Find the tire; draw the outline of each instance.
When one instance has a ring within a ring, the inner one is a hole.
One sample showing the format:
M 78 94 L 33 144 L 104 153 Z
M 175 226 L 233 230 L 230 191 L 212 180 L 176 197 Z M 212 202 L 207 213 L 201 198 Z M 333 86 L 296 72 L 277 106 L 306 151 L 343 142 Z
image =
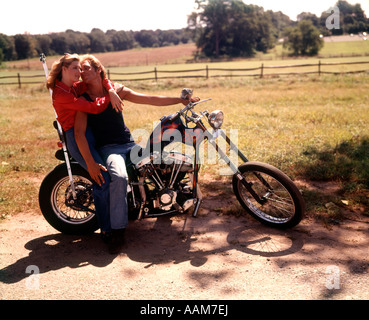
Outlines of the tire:
M 291 179 L 278 169 L 270 165 L 258 162 L 249 162 L 242 164 L 238 169 L 247 182 L 252 183 L 252 188 L 258 195 L 262 199 L 263 203 L 259 203 L 250 193 L 241 181 L 238 179 L 237 174 L 233 176 L 233 189 L 236 196 L 241 205 L 248 213 L 259 221 L 266 225 L 278 228 L 290 228 L 296 226 L 301 220 L 305 211 L 305 204 L 300 192 Z M 257 176 L 262 177 L 267 183 L 263 183 Z
M 91 233 L 99 229 L 97 218 L 94 212 L 94 206 L 92 192 L 92 183 L 89 174 L 81 167 L 77 164 L 72 163 L 71 166 L 75 187 L 77 194 L 77 198 L 74 202 L 76 205 L 71 204 L 72 195 L 70 182 L 67 170 L 66 164 L 62 164 L 58 166 L 46 176 L 41 185 L 39 192 L 39 203 L 41 211 L 44 217 L 52 227 L 61 232 L 67 234 L 72 234 L 77 235 Z M 77 205 L 86 207 L 91 211 L 87 211 Z

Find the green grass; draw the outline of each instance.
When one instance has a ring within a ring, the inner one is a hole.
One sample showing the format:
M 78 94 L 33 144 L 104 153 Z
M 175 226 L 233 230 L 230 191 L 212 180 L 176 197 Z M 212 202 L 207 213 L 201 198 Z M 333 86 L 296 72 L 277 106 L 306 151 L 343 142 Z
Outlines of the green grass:
M 319 55 L 321 58 L 325 58 L 345 56 L 354 56 L 359 55 L 364 56 L 369 54 L 369 41 L 330 41 L 328 37 L 322 49 L 320 50 Z M 280 57 L 288 57 L 289 53 L 287 49 L 283 48 L 283 44 L 278 44 L 266 54 L 258 54 L 256 58 L 275 59 L 280 59 Z
M 192 87 L 201 98 L 212 97 L 212 101 L 198 107 L 198 110 L 223 110 L 225 114 L 224 128 L 229 134 L 231 129 L 238 130 L 238 145 L 249 159 L 273 164 L 295 179 L 307 181 L 314 180 L 333 182 L 342 186 L 338 195 L 304 189 L 304 196 L 307 202 L 309 213 L 315 215 L 330 214 L 330 209 L 326 207 L 326 203 L 340 204 L 342 199 L 347 200 L 349 204 L 346 209 L 358 210 L 365 213 L 369 213 L 369 157 L 368 153 L 369 141 L 368 110 L 369 92 L 369 74 L 335 76 L 331 75 L 290 76 L 244 77 L 234 77 L 243 74 L 259 74 L 259 70 L 247 72 L 211 71 L 209 76 L 220 75 L 224 77 L 205 79 L 180 79 L 138 82 L 126 80 L 125 85 L 140 92 L 174 96 L 178 96 L 182 87 Z M 54 114 L 48 92 L 40 85 L 26 85 L 19 89 L 17 85 L 0 86 L 0 217 L 21 212 L 38 210 L 38 190 L 41 180 L 58 162 L 54 157 L 58 137 L 52 126 Z M 369 61 L 369 41 L 326 43 L 319 57 L 291 59 L 280 45 L 267 54 L 258 54 L 254 59 L 187 64 L 123 67 L 109 68 L 111 72 L 133 72 L 152 71 L 156 66 L 158 70 L 180 70 L 214 68 L 235 69 L 253 68 L 283 65 L 330 63 Z M 125 119 L 131 130 L 144 129 L 149 133 L 152 129 L 152 123 L 164 114 L 170 114 L 178 110 L 177 106 L 161 108 L 133 105 L 126 102 Z M 40 62 L 35 59 L 24 62 L 31 70 L 18 70 L 15 63 L 9 70 L 1 69 L 0 76 L 15 75 L 30 76 L 43 73 Z M 322 66 L 321 71 L 340 72 L 368 70 L 369 64 L 353 64 L 341 66 Z M 317 71 L 317 66 L 303 68 L 291 67 L 284 69 L 264 69 L 264 75 L 280 72 L 298 72 Z M 229 183 L 229 178 L 219 177 L 220 164 L 214 165 L 204 164 L 201 173 L 211 173 L 215 180 L 219 178 L 225 183 Z M 141 76 L 115 76 L 111 79 L 134 79 Z M 191 74 L 205 76 L 205 70 Z M 42 77 L 26 81 L 44 81 Z M 0 82 L 9 82 L 9 79 L 0 79 Z M 357 55 L 357 57 L 346 57 L 346 55 Z M 159 73 L 159 76 L 172 75 Z
M 340 41 L 334 42 L 325 42 L 325 44 L 321 51 L 319 53 L 320 56 L 325 57 L 345 55 L 368 55 L 369 53 L 369 41 L 365 41 L 361 40 L 363 41 L 347 41 L 338 42 Z
M 276 166 L 281 169 L 294 179 L 305 180 L 333 181 L 341 185 L 340 195 L 335 201 L 346 199 L 350 205 L 346 208 L 359 209 L 365 212 L 369 211 L 368 195 L 369 191 L 368 179 L 369 157 L 368 153 L 369 137 L 368 121 L 369 117 L 369 74 L 340 76 L 301 76 L 257 79 L 249 78 L 225 78 L 202 80 L 176 80 L 153 82 L 127 82 L 126 85 L 142 93 L 178 96 L 182 87 L 192 87 L 201 98 L 212 98 L 213 100 L 197 107 L 197 111 L 222 109 L 225 114 L 224 128 L 228 134 L 231 129 L 238 130 L 238 145 L 250 160 L 266 162 Z M 41 180 L 58 162 L 54 157 L 58 136 L 52 125 L 54 115 L 48 92 L 40 86 L 31 86 L 21 89 L 2 86 L 0 92 L 0 214 L 13 214 L 30 210 L 38 210 L 37 195 Z M 140 106 L 125 102 L 125 121 L 132 131 L 139 129 L 152 130 L 152 123 L 163 115 L 172 113 L 178 110 L 180 106 L 160 107 Z M 325 204 L 333 200 L 322 194 L 314 194 L 306 190 L 305 195 L 308 201 L 308 207 L 311 214 L 326 210 Z M 205 164 L 200 174 L 210 173 L 217 177 L 222 166 Z
M 327 63 L 368 62 L 364 64 L 339 65 L 329 66 L 321 66 L 321 72 L 344 72 L 364 70 L 369 70 L 369 41 L 343 41 L 341 42 L 326 42 L 318 57 L 303 57 L 299 58 L 293 57 L 289 57 L 287 51 L 279 44 L 267 53 L 257 53 L 255 57 L 251 59 L 239 59 L 232 61 L 212 62 L 208 62 L 185 64 L 172 64 L 143 66 L 123 67 L 110 67 L 109 70 L 113 73 L 129 73 L 151 71 L 156 67 L 158 71 L 188 70 L 195 69 L 201 69 L 201 71 L 181 74 L 177 75 L 187 75 L 206 76 L 205 69 L 207 65 L 211 69 L 221 68 L 224 69 L 239 69 L 260 68 L 262 63 L 264 67 L 277 66 L 284 66 L 304 64 L 315 64 L 315 66 L 307 67 L 294 67 L 279 69 L 269 69 L 265 68 L 264 75 L 279 73 L 310 72 L 317 72 L 319 60 L 322 64 Z M 224 76 L 228 77 L 233 76 L 260 74 L 260 70 L 244 71 L 230 71 L 210 70 L 209 76 Z M 111 75 L 112 79 L 133 79 L 149 77 L 154 77 L 153 73 L 149 75 Z M 169 74 L 158 72 L 159 76 L 170 76 L 173 74 Z
M 369 56 L 365 57 L 326 58 L 325 59 L 313 57 L 314 58 L 306 58 L 302 60 L 298 59 L 268 60 L 243 60 L 224 62 L 214 62 L 186 64 L 166 65 L 131 67 L 123 67 L 109 68 L 112 80 L 123 80 L 127 81 L 137 79 L 154 78 L 154 67 L 158 72 L 158 77 L 183 76 L 197 76 L 206 77 L 206 67 L 210 68 L 208 74 L 210 78 L 219 76 L 233 78 L 243 76 L 258 77 L 261 73 L 260 69 L 263 64 L 263 76 L 272 76 L 278 73 L 298 73 L 313 72 L 318 73 L 319 68 L 318 65 L 321 61 L 321 72 L 331 72 L 340 73 L 367 70 L 369 70 Z M 113 73 L 138 73 L 140 72 L 151 72 L 150 74 L 138 75 L 131 74 L 121 75 Z M 164 71 L 184 71 L 189 69 L 190 72 L 174 74 Z M 333 65 L 323 65 L 333 63 L 337 64 L 350 63 L 359 63 L 357 64 Z M 259 68 L 258 70 L 233 70 L 236 69 L 252 69 Z M 285 68 L 268 68 L 268 67 L 281 66 Z M 313 66 L 298 66 L 303 64 L 309 64 Z
M 207 74 L 206 69 L 208 66 L 208 74 L 209 78 L 215 77 L 223 77 L 233 79 L 243 77 L 258 78 L 261 74 L 261 67 L 263 64 L 263 73 L 264 77 L 270 77 L 279 76 L 276 74 L 287 74 L 313 72 L 317 74 L 319 69 L 318 64 L 321 63 L 320 72 L 341 73 L 363 71 L 369 71 L 369 56 L 363 57 L 321 58 L 314 57 L 302 59 L 294 59 L 290 58 L 281 60 L 268 60 L 264 61 L 255 59 L 231 61 L 184 64 L 167 65 L 124 67 L 109 67 L 110 80 L 124 82 L 131 81 L 135 81 L 139 79 L 152 79 L 155 77 L 154 70 L 156 68 L 158 72 L 158 78 L 169 77 L 177 78 L 182 76 L 189 77 L 201 76 L 204 80 Z M 22 85 L 34 82 L 38 83 L 46 82 L 42 71 L 20 71 Z M 0 73 L 0 83 L 15 83 L 11 86 L 16 89 L 18 81 L 17 78 L 11 79 L 2 79 L 1 77 L 16 76 L 19 71 L 4 71 Z M 136 74 L 134 73 L 151 72 L 148 74 Z M 32 75 L 39 75 L 41 76 L 33 79 Z M 243 69 L 252 69 L 259 68 L 255 70 L 248 70 L 244 71 Z M 306 64 L 310 66 L 298 66 Z M 178 71 L 178 73 L 173 73 L 173 71 Z M 283 68 L 274 68 L 278 66 Z M 183 73 L 179 71 L 188 71 Z

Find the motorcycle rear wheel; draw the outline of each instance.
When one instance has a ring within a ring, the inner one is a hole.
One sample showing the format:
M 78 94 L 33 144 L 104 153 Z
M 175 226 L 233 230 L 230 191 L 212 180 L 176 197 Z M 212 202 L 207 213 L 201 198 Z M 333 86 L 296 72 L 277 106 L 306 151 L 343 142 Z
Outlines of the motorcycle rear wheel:
M 250 193 L 240 180 L 234 174 L 233 181 L 233 190 L 238 200 L 244 209 L 252 216 L 264 224 L 278 228 L 290 228 L 296 226 L 302 219 L 305 209 L 305 204 L 301 193 L 291 179 L 278 169 L 270 165 L 258 162 L 248 162 L 243 164 L 238 168 L 242 175 L 251 186 L 254 191 L 260 198 L 262 203 L 258 202 Z
M 89 174 L 81 167 L 77 164 L 72 163 L 71 165 L 75 187 L 77 194 L 77 199 L 74 201 L 75 205 L 71 205 L 72 196 L 70 183 L 66 165 L 62 164 L 58 166 L 46 176 L 41 185 L 39 192 L 39 203 L 41 211 L 44 217 L 52 227 L 61 232 L 67 234 L 72 234 L 76 235 L 92 233 L 99 228 L 97 218 L 94 212 L 94 208 L 92 192 L 92 183 Z M 81 207 L 90 209 L 90 211 L 84 210 Z

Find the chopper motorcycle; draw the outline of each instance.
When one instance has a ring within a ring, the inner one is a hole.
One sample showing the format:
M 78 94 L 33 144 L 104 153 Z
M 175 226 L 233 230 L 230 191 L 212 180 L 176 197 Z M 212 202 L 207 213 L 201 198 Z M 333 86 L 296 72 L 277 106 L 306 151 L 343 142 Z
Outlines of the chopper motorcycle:
M 278 228 L 290 228 L 296 226 L 302 219 L 305 209 L 304 200 L 299 190 L 291 179 L 278 169 L 268 164 L 248 160 L 221 128 L 225 116 L 221 110 L 210 112 L 206 111 L 198 112 L 194 110 L 197 105 L 212 99 L 208 99 L 193 103 L 191 101 L 187 106 L 173 114 L 162 117 L 150 136 L 145 147 L 136 146 L 132 151 L 126 168 L 129 176 L 128 187 L 127 198 L 130 220 L 153 218 L 162 216 L 187 213 L 192 209 L 192 215 L 196 217 L 202 201 L 202 195 L 199 186 L 199 172 L 201 164 L 200 148 L 206 141 L 215 148 L 216 154 L 231 168 L 233 176 L 232 181 L 233 191 L 241 206 L 252 216 L 264 224 Z M 55 157 L 63 162 L 57 166 L 44 178 L 39 191 L 39 204 L 44 218 L 58 231 L 69 234 L 81 234 L 94 232 L 99 228 L 96 217 L 92 192 L 92 180 L 88 173 L 69 155 L 60 125 L 55 120 L 54 125 L 58 132 L 61 143 Z M 216 138 L 224 138 L 232 151 L 244 162 L 237 166 L 218 145 Z M 174 141 L 191 148 L 193 155 L 167 149 Z M 181 97 L 188 99 L 192 94 L 192 90 L 183 88 Z

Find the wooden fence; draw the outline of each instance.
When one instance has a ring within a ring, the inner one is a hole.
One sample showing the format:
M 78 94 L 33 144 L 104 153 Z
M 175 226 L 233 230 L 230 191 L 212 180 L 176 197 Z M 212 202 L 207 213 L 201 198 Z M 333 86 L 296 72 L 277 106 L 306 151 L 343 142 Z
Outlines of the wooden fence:
M 262 63 L 259 67 L 249 68 L 236 68 L 232 69 L 226 68 L 210 68 L 207 65 L 205 68 L 182 70 L 160 70 L 156 67 L 151 71 L 127 73 L 118 73 L 107 70 L 108 76 L 112 81 L 140 81 L 153 80 L 155 81 L 167 79 L 200 78 L 206 79 L 220 77 L 225 77 L 229 78 L 236 77 L 257 77 L 262 78 L 266 76 L 298 75 L 305 74 L 315 74 L 319 75 L 326 74 L 332 74 L 336 75 L 340 74 L 361 73 L 369 72 L 369 69 L 360 70 L 338 71 L 331 71 L 323 70 L 323 67 L 330 67 L 348 65 L 362 65 L 369 64 L 369 61 L 352 62 L 322 63 L 320 60 L 318 63 L 275 66 L 266 66 Z M 17 75 L 0 77 L 0 85 L 18 85 L 19 89 L 23 84 L 39 84 L 45 82 L 44 74 L 30 75 L 22 75 L 18 72 Z M 289 69 L 287 68 L 302 69 L 308 67 L 309 71 L 278 72 L 278 69 Z M 6 82 L 5 79 L 17 79 L 14 81 Z M 35 78 L 40 78 L 36 82 Z
M 134 81 L 153 80 L 157 81 L 163 79 L 195 78 L 202 78 L 206 79 L 220 77 L 226 77 L 230 78 L 235 77 L 257 77 L 262 78 L 266 76 L 296 75 L 303 74 L 318 74 L 319 76 L 323 74 L 333 74 L 337 75 L 339 74 L 362 73 L 369 72 L 369 69 L 339 72 L 335 71 L 323 71 L 322 66 L 332 66 L 353 65 L 355 64 L 360 65 L 369 64 L 369 61 L 337 63 L 323 63 L 320 61 L 316 64 L 304 64 L 294 65 L 272 66 L 266 66 L 262 63 L 260 67 L 231 69 L 227 68 L 211 68 L 207 67 L 200 69 L 180 70 L 172 71 L 159 70 L 155 67 L 153 71 L 149 71 L 138 73 L 117 73 L 108 71 L 108 77 L 114 81 Z M 299 68 L 307 68 L 305 67 L 314 68 L 316 70 L 292 72 L 274 72 L 278 69 Z M 131 78 L 137 75 L 148 75 L 148 77 Z M 175 74 L 175 76 L 171 76 L 171 74 Z M 273 72 L 268 72 L 269 69 Z M 188 75 L 182 75 L 186 73 Z
M 4 76 L 0 77 L 0 85 L 18 85 L 19 88 L 21 88 L 22 84 L 37 84 L 44 83 L 45 81 L 45 74 L 33 75 L 22 75 L 22 77 L 20 73 L 17 73 L 17 75 L 11 76 Z M 4 79 L 17 79 L 14 81 L 15 80 L 8 82 L 3 82 Z M 44 78 L 36 81 L 28 81 L 28 79 L 34 79 L 37 78 Z M 23 82 L 22 80 L 23 78 Z

